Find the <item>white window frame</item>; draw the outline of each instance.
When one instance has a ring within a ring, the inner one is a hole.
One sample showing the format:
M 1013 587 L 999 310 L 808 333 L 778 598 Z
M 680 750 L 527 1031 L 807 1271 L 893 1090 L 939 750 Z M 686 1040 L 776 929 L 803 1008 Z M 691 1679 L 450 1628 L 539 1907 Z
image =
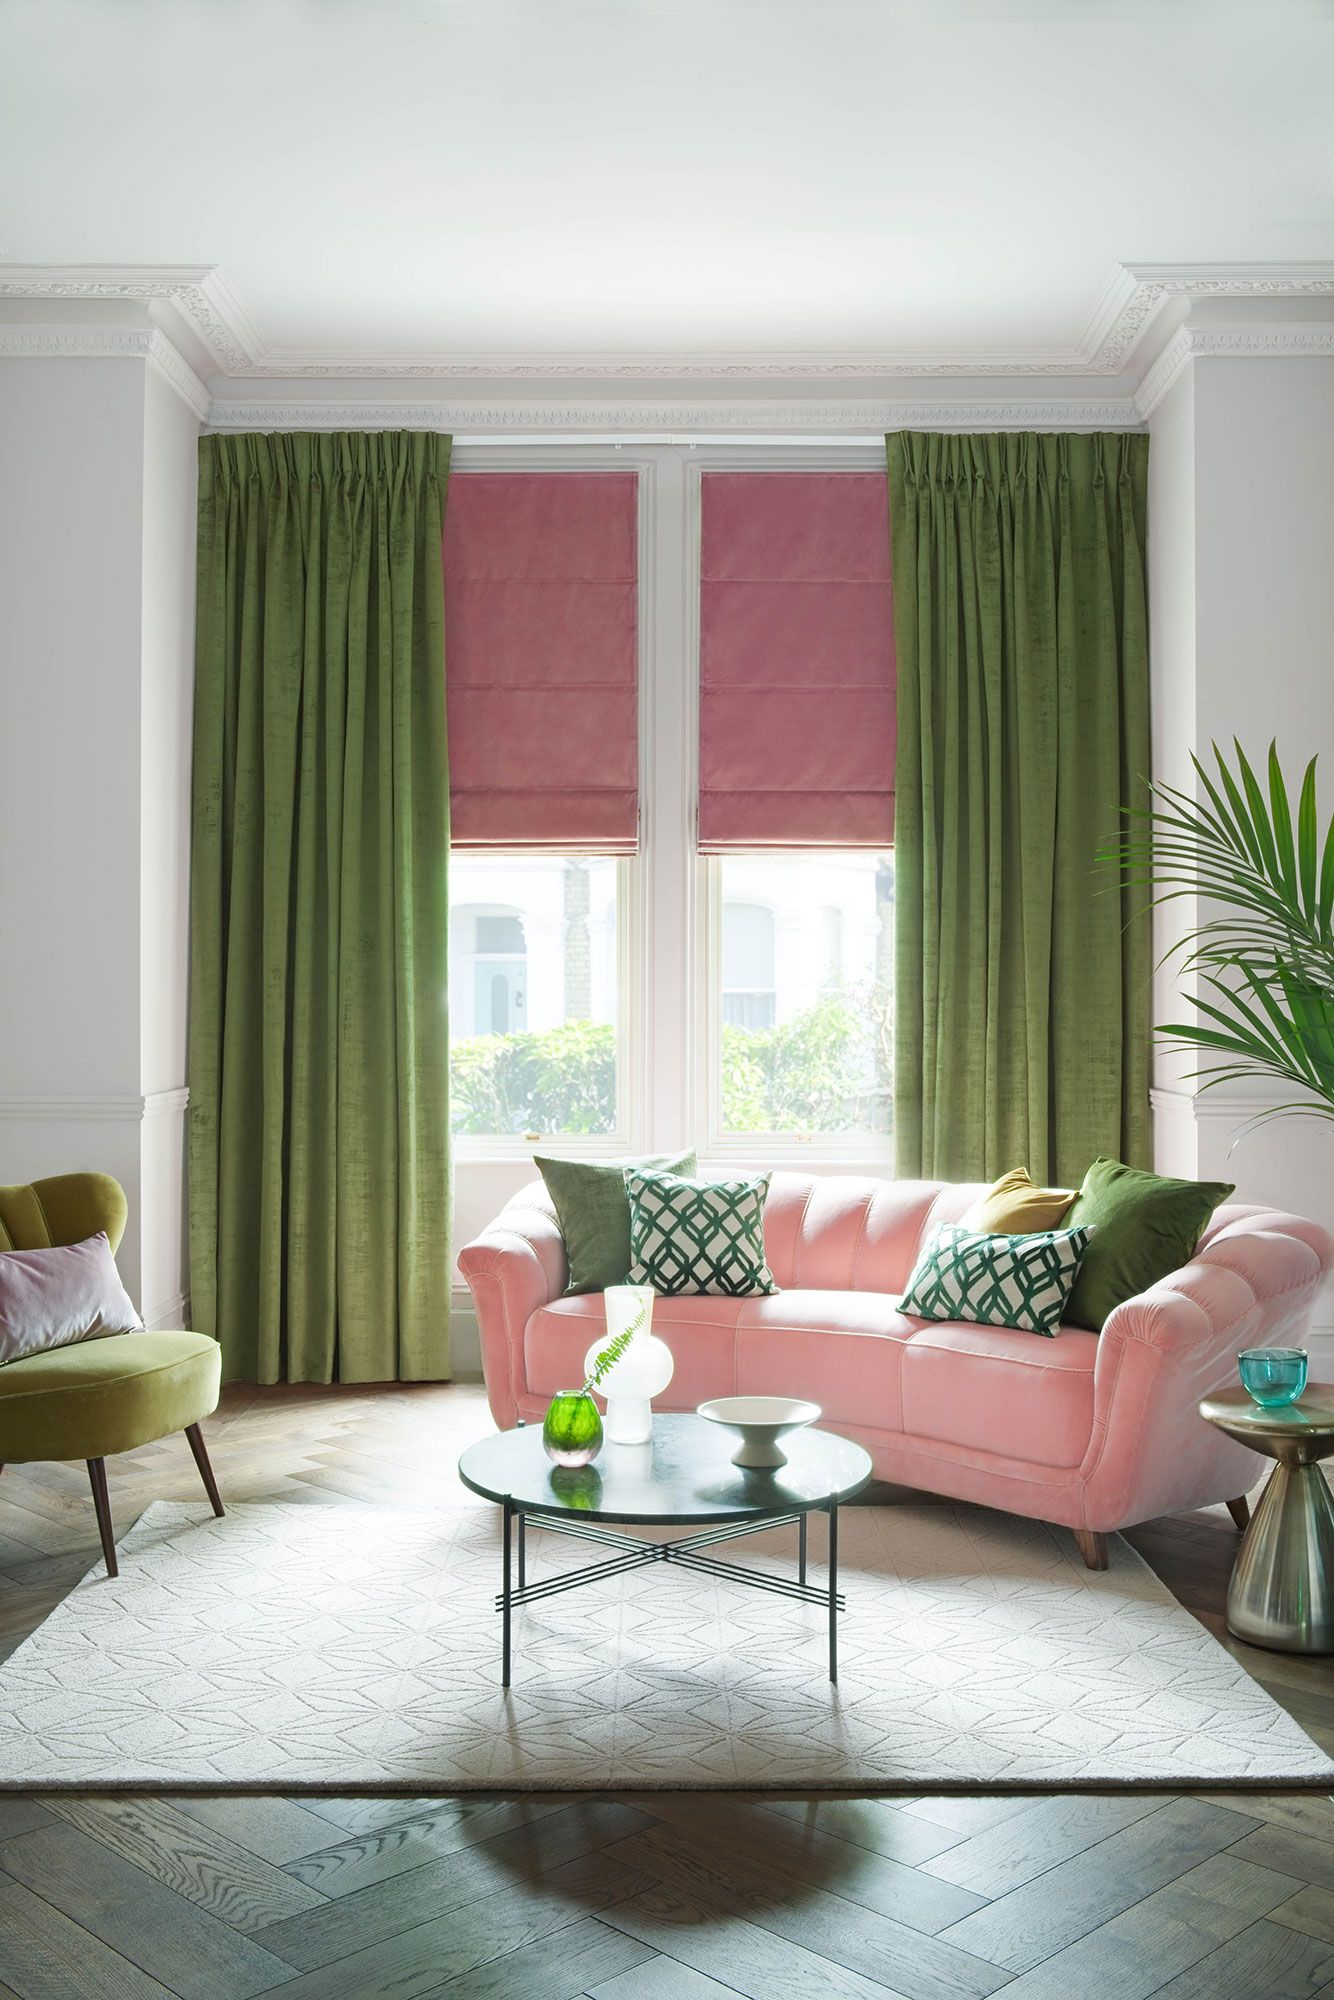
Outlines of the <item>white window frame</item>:
M 616 862 L 617 929 L 616 950 L 616 1128 L 609 1134 L 524 1133 L 491 1135 L 457 1134 L 452 1141 L 455 1161 L 524 1159 L 532 1148 L 548 1155 L 589 1159 L 608 1158 L 632 1150 L 629 1137 L 638 1114 L 633 1023 L 638 983 L 636 972 L 640 957 L 637 869 L 633 857 L 619 857 Z M 497 849 L 497 854 L 517 851 Z
M 691 975 L 695 1023 L 694 1126 L 700 1157 L 719 1165 L 873 1168 L 880 1173 L 893 1170 L 893 1134 L 778 1131 L 735 1133 L 723 1131 L 721 1081 L 722 1025 L 722 869 L 719 859 L 699 854 L 695 826 L 691 824 L 695 917 Z M 700 650 L 702 479 L 705 471 L 882 471 L 886 467 L 883 442 L 829 438 L 705 443 L 688 446 L 685 601 L 688 607 L 685 681 L 690 700 L 692 822 L 696 819 Z
M 644 905 L 644 795 L 649 779 L 650 738 L 648 720 L 654 647 L 650 620 L 654 571 L 655 467 L 661 448 L 561 440 L 456 440 L 451 459 L 452 472 L 638 471 L 637 571 L 637 639 L 639 690 L 638 736 L 641 806 L 641 852 L 617 858 L 616 1126 L 614 1132 L 599 1135 L 544 1133 L 533 1139 L 524 1134 L 456 1134 L 451 1141 L 454 1163 L 530 1161 L 534 1150 L 549 1156 L 597 1160 L 649 1149 L 644 1139 L 647 1057 L 644 1015 L 646 932 Z
M 639 853 L 621 861 L 618 882 L 618 1126 L 614 1135 L 553 1135 L 526 1142 L 519 1135 L 459 1136 L 453 1140 L 455 1162 L 530 1163 L 532 1149 L 564 1157 L 593 1159 L 694 1146 L 710 1165 L 867 1168 L 892 1173 L 892 1147 L 881 1134 L 722 1133 L 721 1127 L 721 899 L 718 867 L 697 852 L 697 814 L 701 479 L 704 471 L 882 471 L 884 442 L 878 437 L 794 436 L 679 439 L 658 434 L 640 438 L 455 437 L 452 462 L 455 471 L 637 470 L 639 477 L 638 572 L 639 745 L 641 832 Z
M 722 861 L 718 857 L 698 856 L 698 962 L 705 989 L 702 995 L 700 1042 L 705 1070 L 697 1096 L 697 1115 L 701 1155 L 718 1164 L 800 1166 L 814 1163 L 875 1167 L 883 1172 L 890 1163 L 892 1133 L 764 1131 L 739 1133 L 724 1131 L 722 1104 L 722 1046 L 723 1010 L 722 966 L 724 894 Z

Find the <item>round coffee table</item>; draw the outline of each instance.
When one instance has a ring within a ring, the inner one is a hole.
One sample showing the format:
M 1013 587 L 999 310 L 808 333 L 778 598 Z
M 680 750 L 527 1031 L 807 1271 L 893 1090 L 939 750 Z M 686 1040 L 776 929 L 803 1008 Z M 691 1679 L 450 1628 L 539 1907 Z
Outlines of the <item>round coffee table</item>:
M 829 1680 L 837 1681 L 837 1615 L 846 1605 L 837 1587 L 837 1521 L 839 1504 L 861 1491 L 872 1479 L 872 1459 L 859 1445 L 826 1432 L 806 1429 L 784 1439 L 788 1463 L 771 1471 L 745 1470 L 730 1463 L 730 1445 L 714 1425 L 694 1415 L 655 1415 L 651 1441 L 642 1445 L 605 1445 L 594 1464 L 576 1471 L 557 1469 L 545 1455 L 540 1428 L 523 1426 L 481 1440 L 464 1451 L 457 1468 L 464 1485 L 503 1509 L 502 1588 L 495 1603 L 502 1616 L 502 1686 L 510 1686 L 512 1608 L 656 1562 L 667 1562 L 733 1582 L 828 1606 Z M 790 1522 L 798 1525 L 797 1579 L 768 1575 L 705 1554 L 706 1548 Z M 608 1546 L 615 1554 L 590 1565 L 528 1583 L 525 1529 L 530 1515 L 549 1530 Z M 827 1587 L 807 1583 L 807 1516 L 816 1511 L 827 1513 L 829 1528 Z M 615 1531 L 611 1524 L 690 1529 L 683 1537 L 667 1541 L 646 1540 Z M 512 1545 L 517 1538 L 517 1577 L 512 1575 Z
M 1240 1442 L 1278 1461 L 1243 1538 L 1228 1592 L 1226 1621 L 1229 1631 L 1246 1642 L 1273 1650 L 1309 1654 L 1334 1653 L 1334 1499 L 1318 1462 L 1334 1453 L 1334 1386 L 1311 1384 L 1298 1402 L 1278 1408 L 1262 1409 L 1239 1386 L 1209 1397 L 1199 1405 L 1201 1416 Z

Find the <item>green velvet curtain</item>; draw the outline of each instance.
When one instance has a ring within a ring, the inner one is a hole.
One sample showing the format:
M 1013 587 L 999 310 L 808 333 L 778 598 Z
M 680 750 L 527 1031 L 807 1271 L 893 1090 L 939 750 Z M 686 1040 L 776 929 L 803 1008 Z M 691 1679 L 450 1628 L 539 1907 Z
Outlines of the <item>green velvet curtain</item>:
M 1096 854 L 1117 832 L 1125 803 L 1144 803 L 1149 754 L 1145 528 L 1147 436 L 1023 434 L 963 436 L 904 432 L 887 438 L 897 656 L 895 1116 L 900 1175 L 986 1179 L 1021 1164 L 1036 1178 L 1074 1186 L 1097 1153 L 1147 1162 L 1150 944 L 1143 899 L 1122 891 Z
M 442 529 L 451 442 L 433 433 L 217 435 L 200 442 L 192 890 L 190 1069 L 191 1278 L 195 1326 L 220 1338 L 229 1380 L 437 1380 L 449 1375 L 449 1221 L 447 983 L 448 786 L 444 689 Z

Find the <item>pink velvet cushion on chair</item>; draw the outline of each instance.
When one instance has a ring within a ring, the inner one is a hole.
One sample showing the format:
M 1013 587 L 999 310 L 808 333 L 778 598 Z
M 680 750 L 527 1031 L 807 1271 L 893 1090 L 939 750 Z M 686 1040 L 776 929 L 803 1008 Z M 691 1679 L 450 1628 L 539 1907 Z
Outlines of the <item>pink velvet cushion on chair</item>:
M 122 1284 L 106 1234 L 101 1232 L 76 1244 L 52 1248 L 0 1252 L 0 1364 L 73 1343 L 142 1329 L 142 1322 Z

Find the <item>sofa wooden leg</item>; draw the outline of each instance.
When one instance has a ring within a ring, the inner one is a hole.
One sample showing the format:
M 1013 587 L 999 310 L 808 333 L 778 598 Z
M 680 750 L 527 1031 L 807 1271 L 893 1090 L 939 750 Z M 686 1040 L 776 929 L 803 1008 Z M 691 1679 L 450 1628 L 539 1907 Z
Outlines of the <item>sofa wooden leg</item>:
M 1078 1546 L 1086 1567 L 1095 1571 L 1104 1571 L 1108 1569 L 1109 1563 L 1107 1534 L 1076 1528 L 1075 1533 Z
M 185 1434 L 190 1444 L 195 1461 L 216 1517 L 223 1517 L 224 1509 L 199 1424 L 187 1426 Z
M 1229 1512 L 1239 1532 L 1244 1532 L 1249 1524 L 1250 1518 L 1249 1500 L 1244 1495 L 1226 1502 Z
M 104 1458 L 88 1459 L 87 1465 L 106 1569 L 109 1578 L 118 1576 L 118 1565 Z

